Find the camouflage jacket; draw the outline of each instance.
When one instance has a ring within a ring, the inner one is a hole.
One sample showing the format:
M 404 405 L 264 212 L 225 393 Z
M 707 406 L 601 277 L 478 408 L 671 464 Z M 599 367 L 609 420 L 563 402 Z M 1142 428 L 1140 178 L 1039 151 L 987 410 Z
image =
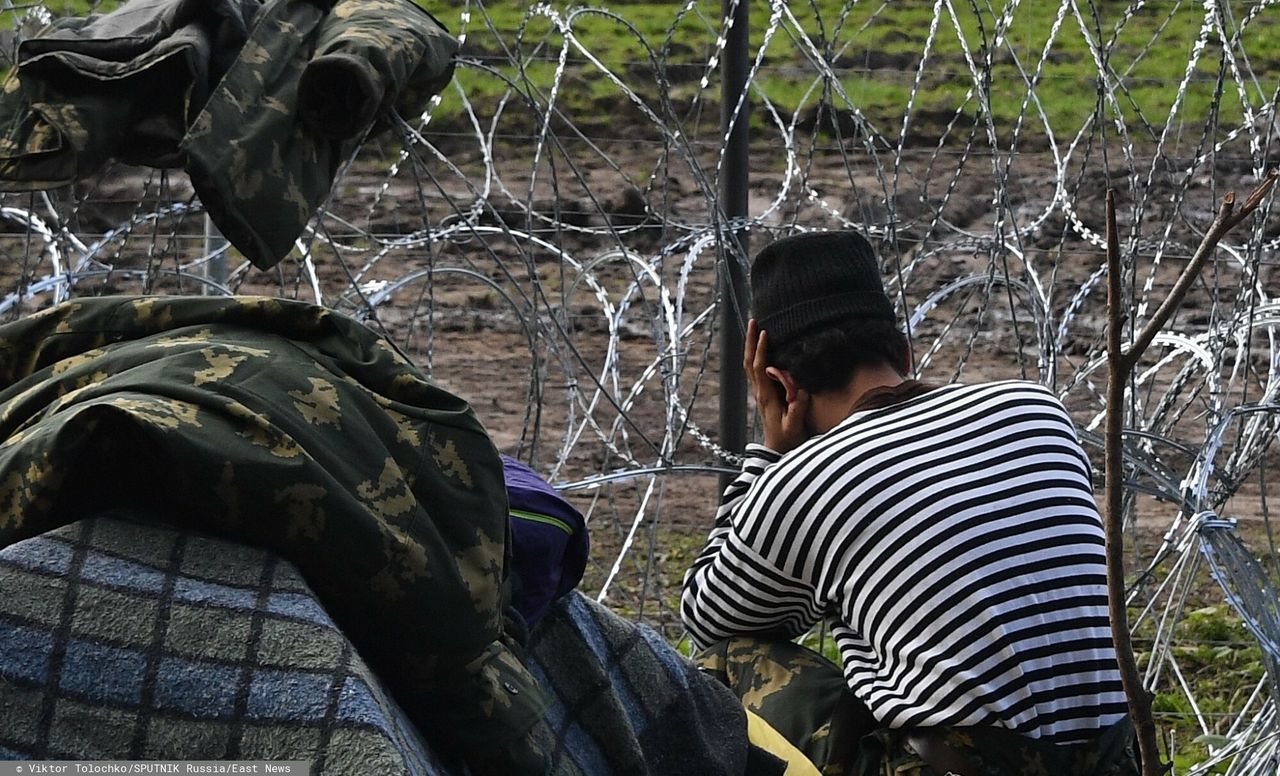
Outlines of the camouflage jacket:
M 287 255 L 313 213 L 327 196 L 340 163 L 392 107 L 404 114 L 415 113 L 451 80 L 458 44 L 435 19 L 409 0 L 158 0 L 131 0 L 109 15 L 59 19 L 35 37 L 20 42 L 17 62 L 0 89 L 0 190 L 34 190 L 65 185 L 94 173 L 111 159 L 154 167 L 185 166 L 210 216 L 235 247 L 260 268 L 270 268 Z
M 1058 745 L 1029 738 L 1001 728 L 940 728 L 936 730 L 951 750 L 963 756 L 967 765 L 964 776 L 1139 776 L 1141 771 L 1137 758 L 1133 728 L 1129 718 L 1125 718 L 1102 731 L 1093 741 L 1066 745 Z M 844 776 L 947 776 L 928 765 L 900 732 L 881 728 L 859 741 L 857 757 L 852 767 L 843 772 Z
M 0 329 L 0 547 L 115 506 L 150 509 L 195 530 L 267 548 L 295 563 L 366 660 L 425 734 L 443 748 L 470 758 L 519 747 L 545 708 L 541 691 L 515 654 L 503 626 L 508 548 L 507 505 L 501 462 L 483 427 L 465 402 L 429 383 L 383 340 L 351 319 L 302 303 L 267 298 L 86 298 L 49 309 Z

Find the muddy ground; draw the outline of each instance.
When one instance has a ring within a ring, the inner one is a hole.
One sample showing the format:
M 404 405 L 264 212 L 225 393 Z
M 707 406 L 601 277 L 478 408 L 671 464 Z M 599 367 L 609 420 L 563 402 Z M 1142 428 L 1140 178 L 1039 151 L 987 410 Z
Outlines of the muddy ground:
M 675 628 L 670 606 L 680 577 L 712 521 L 721 473 L 733 464 L 718 453 L 722 326 L 714 305 L 727 258 L 716 251 L 717 192 L 714 149 L 696 145 L 681 149 L 641 136 L 584 150 L 569 141 L 552 150 L 443 133 L 436 157 L 392 143 L 373 143 L 337 182 L 325 215 L 301 241 L 313 263 L 291 257 L 270 273 L 244 267 L 232 252 L 230 290 L 312 299 L 369 318 L 439 382 L 470 401 L 502 450 L 531 462 L 568 491 L 590 520 L 594 550 L 585 588 L 609 587 L 609 601 Z M 1116 189 L 1130 320 L 1148 318 L 1190 256 L 1225 191 L 1247 192 L 1255 184 L 1249 165 L 1228 157 L 1188 174 L 1174 159 L 1105 166 L 1103 157 L 1035 152 L 995 155 L 960 148 L 887 150 L 817 139 L 786 154 L 769 141 L 754 146 L 750 170 L 748 252 L 791 230 L 857 226 L 872 235 L 884 254 L 887 285 L 904 315 L 914 316 L 911 339 L 922 377 L 941 382 L 1025 377 L 1055 384 L 1092 442 L 1101 427 L 1105 310 L 1102 277 L 1105 191 Z M 66 228 L 41 241 L 21 216 L 7 211 L 3 244 L 10 292 L 51 273 L 55 248 L 60 269 L 81 268 L 71 293 L 200 292 L 206 239 L 199 209 L 152 219 L 156 208 L 173 201 L 196 206 L 183 175 L 115 168 L 73 190 L 51 192 L 49 202 L 10 195 L 4 203 Z M 1180 480 L 1223 409 L 1257 400 L 1271 378 L 1269 342 L 1260 328 L 1249 337 L 1208 341 L 1212 366 L 1161 345 L 1143 362 L 1133 421 L 1156 438 L 1141 453 Z M 1168 329 L 1193 338 L 1223 328 L 1264 302 L 1275 271 L 1269 250 L 1255 250 L 1280 232 L 1280 218 L 1244 224 L 1205 271 Z M 1259 430 L 1231 439 L 1221 461 L 1238 452 L 1253 455 L 1214 484 L 1220 507 L 1253 520 L 1265 514 Z M 1178 509 L 1168 501 L 1146 500 L 1138 510 L 1145 547 L 1170 524 Z M 8 306 L 10 316 L 51 302 L 51 291 Z M 1101 449 L 1089 450 L 1100 470 Z

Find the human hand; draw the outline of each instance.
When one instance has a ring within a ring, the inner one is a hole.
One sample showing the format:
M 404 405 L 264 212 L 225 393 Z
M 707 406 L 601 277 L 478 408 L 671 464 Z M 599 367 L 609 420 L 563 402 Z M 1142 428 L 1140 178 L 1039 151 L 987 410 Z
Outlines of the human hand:
M 769 366 L 767 359 L 767 332 L 759 330 L 755 319 L 750 319 L 747 329 L 744 358 L 744 371 L 763 420 L 765 446 L 779 453 L 787 453 L 807 440 L 810 436 L 806 422 L 810 398 L 809 394 L 795 385 L 788 375 L 775 367 Z

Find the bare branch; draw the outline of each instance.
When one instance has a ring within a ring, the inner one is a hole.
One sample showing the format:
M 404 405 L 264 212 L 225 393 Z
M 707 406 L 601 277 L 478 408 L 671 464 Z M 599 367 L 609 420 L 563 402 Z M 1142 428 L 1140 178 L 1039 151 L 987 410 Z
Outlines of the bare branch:
M 1225 195 L 1217 215 L 1190 261 L 1167 296 L 1127 350 L 1122 349 L 1121 329 L 1125 320 L 1118 228 L 1116 221 L 1114 191 L 1108 190 L 1106 197 L 1106 222 L 1108 289 L 1108 320 L 1107 349 L 1109 366 L 1104 441 L 1105 514 L 1104 519 L 1109 613 L 1120 673 L 1138 740 L 1141 755 L 1143 776 L 1160 776 L 1169 770 L 1170 764 L 1161 762 L 1149 693 L 1142 685 L 1133 651 L 1126 606 L 1123 548 L 1123 473 L 1122 440 L 1125 388 L 1138 361 L 1183 300 L 1224 235 L 1256 210 L 1275 184 L 1278 174 L 1273 171 L 1250 195 L 1240 209 L 1235 210 L 1235 193 Z
M 1143 765 L 1143 776 L 1158 776 L 1166 770 L 1160 759 L 1150 697 L 1142 683 L 1132 645 L 1126 605 L 1123 545 L 1123 479 L 1122 446 L 1123 406 L 1125 387 L 1133 367 L 1122 355 L 1121 336 L 1124 318 L 1120 253 L 1114 191 L 1108 190 L 1106 196 L 1106 220 L 1108 287 L 1108 318 L 1107 347 L 1109 367 L 1104 439 L 1105 514 L 1104 518 L 1109 616 L 1121 679 L 1129 703 L 1130 715 L 1136 731 Z

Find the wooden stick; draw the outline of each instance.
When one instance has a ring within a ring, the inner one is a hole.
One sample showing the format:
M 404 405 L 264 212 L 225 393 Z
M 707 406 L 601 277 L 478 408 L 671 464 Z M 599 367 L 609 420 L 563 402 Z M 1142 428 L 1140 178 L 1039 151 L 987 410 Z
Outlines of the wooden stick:
M 1123 403 L 1126 383 L 1131 372 L 1121 346 L 1121 330 L 1127 316 L 1123 312 L 1121 261 L 1115 211 L 1114 191 L 1108 190 L 1106 196 L 1106 220 L 1108 287 L 1108 315 L 1107 352 L 1109 365 L 1104 440 L 1105 517 L 1104 526 L 1109 617 L 1121 680 L 1129 705 L 1130 716 L 1138 738 L 1143 776 L 1160 776 L 1167 768 L 1160 760 L 1150 697 L 1142 684 L 1133 650 L 1126 605 L 1125 574 L 1124 570 L 1122 428 L 1124 418 Z
M 1272 172 L 1252 193 L 1237 213 L 1234 192 L 1226 195 L 1215 219 L 1172 289 L 1127 350 L 1122 348 L 1121 330 L 1128 316 L 1123 311 L 1121 260 L 1113 190 L 1108 190 L 1106 196 L 1106 227 L 1108 282 L 1108 317 L 1107 350 L 1109 364 L 1104 444 L 1105 510 L 1104 526 L 1109 613 L 1121 678 L 1138 740 L 1144 776 L 1163 776 L 1172 766 L 1160 760 L 1150 694 L 1142 685 L 1133 649 L 1127 614 L 1123 545 L 1123 453 L 1122 440 L 1125 388 L 1138 361 L 1188 293 L 1205 263 L 1225 234 L 1255 211 L 1276 182 L 1277 172 Z

